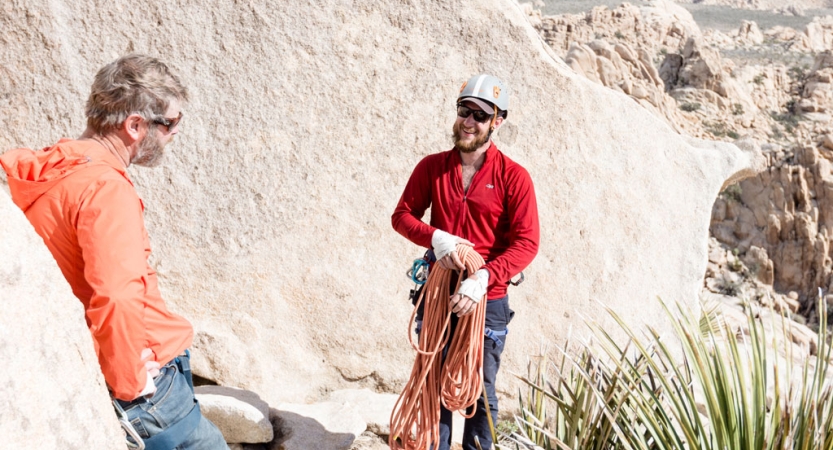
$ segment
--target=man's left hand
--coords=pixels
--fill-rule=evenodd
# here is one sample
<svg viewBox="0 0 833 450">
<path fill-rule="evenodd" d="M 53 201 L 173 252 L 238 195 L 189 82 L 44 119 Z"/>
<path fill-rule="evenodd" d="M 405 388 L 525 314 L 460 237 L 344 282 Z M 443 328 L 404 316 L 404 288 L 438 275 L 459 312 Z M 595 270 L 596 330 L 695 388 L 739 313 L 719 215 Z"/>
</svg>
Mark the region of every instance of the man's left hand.
<svg viewBox="0 0 833 450">
<path fill-rule="evenodd" d="M 454 294 L 450 299 L 450 305 L 452 309 L 452 312 L 456 313 L 458 317 L 462 317 L 474 312 L 478 304 L 469 297 L 465 295 L 458 294 Z"/>
<path fill-rule="evenodd" d="M 145 348 L 141 354 L 141 358 L 144 363 L 145 368 L 151 377 L 154 378 L 159 375 L 161 366 L 159 362 L 153 360 L 153 351 L 149 348 Z"/>
<path fill-rule="evenodd" d="M 457 293 L 451 296 L 450 301 L 452 312 L 456 313 L 458 317 L 462 317 L 471 313 L 475 310 L 479 301 L 483 300 L 486 294 L 488 285 L 489 273 L 487 269 L 480 269 L 462 282 L 460 288 Z"/>
</svg>

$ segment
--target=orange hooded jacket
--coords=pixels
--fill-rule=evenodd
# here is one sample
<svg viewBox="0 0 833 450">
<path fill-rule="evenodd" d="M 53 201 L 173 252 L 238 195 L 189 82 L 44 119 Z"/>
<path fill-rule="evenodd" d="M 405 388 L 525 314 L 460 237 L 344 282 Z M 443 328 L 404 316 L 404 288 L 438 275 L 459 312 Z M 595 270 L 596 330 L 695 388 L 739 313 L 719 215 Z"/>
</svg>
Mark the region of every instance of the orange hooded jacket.
<svg viewBox="0 0 833 450">
<path fill-rule="evenodd" d="M 140 355 L 146 347 L 153 351 L 155 361 L 165 364 L 183 352 L 192 343 L 193 329 L 187 320 L 168 311 L 158 289 L 156 272 L 146 262 L 151 251 L 143 217 L 143 205 L 122 163 L 96 141 L 63 139 L 54 146 L 37 152 L 27 149 L 12 150 L 0 156 L 0 163 L 6 171 L 13 200 L 23 211 L 49 249 L 76 296 L 84 305 L 87 324 L 91 332 L 104 378 L 116 398 L 129 401 L 137 397 L 147 383 L 147 373 Z"/>
</svg>

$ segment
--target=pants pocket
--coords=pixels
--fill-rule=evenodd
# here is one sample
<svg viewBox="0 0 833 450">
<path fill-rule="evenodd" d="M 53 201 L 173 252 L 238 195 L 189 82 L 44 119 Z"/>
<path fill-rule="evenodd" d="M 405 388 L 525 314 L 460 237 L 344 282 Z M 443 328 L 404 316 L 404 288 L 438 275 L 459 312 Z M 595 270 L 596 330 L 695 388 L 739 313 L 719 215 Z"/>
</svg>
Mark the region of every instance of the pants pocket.
<svg viewBox="0 0 833 450">
<path fill-rule="evenodd" d="M 155 382 L 157 389 L 152 398 L 127 411 L 128 416 L 132 423 L 136 420 L 141 422 L 142 432 L 139 427 L 133 425 L 144 439 L 157 434 L 186 416 L 194 406 L 194 397 L 183 374 L 178 371 L 175 365 L 170 364 L 162 367 L 162 373 L 156 378 Z"/>
</svg>

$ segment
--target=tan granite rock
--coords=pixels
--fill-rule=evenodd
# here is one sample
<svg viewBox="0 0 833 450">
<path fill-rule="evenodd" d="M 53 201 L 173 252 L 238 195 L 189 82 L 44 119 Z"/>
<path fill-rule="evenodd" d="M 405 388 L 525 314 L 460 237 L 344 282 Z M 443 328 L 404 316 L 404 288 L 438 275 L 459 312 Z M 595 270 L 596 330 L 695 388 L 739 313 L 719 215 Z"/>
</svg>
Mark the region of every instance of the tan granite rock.
<svg viewBox="0 0 833 450">
<path fill-rule="evenodd" d="M 162 293 L 171 309 L 192 321 L 196 331 L 193 371 L 201 377 L 258 392 L 269 404 L 313 401 L 335 389 L 367 387 L 378 392 L 399 392 L 414 359 L 406 338 L 411 310 L 405 268 L 424 251 L 392 231 L 389 217 L 414 166 L 425 155 L 447 149 L 459 85 L 473 73 L 488 71 L 504 80 L 512 94 L 509 121 L 496 134 L 496 143 L 509 157 L 528 168 L 536 187 L 541 220 L 541 249 L 522 286 L 510 289 L 511 304 L 516 313 L 503 361 L 503 373 L 520 372 L 542 341 L 562 341 L 570 328 L 581 329 L 581 315 L 609 321 L 601 305 L 613 306 L 634 327 L 646 322 L 662 326 L 665 316 L 652 306 L 656 297 L 695 303 L 707 262 L 707 233 L 713 200 L 726 183 L 753 174 L 762 163 L 760 156 L 730 144 L 683 138 L 628 97 L 578 77 L 542 42 L 518 5 L 504 1 L 421 0 L 394 7 L 364 0 L 317 5 L 299 1 L 201 4 L 115 1 L 103 9 L 88 1 L 57 9 L 52 1 L 34 0 L 0 14 L 5 40 L 0 55 L 0 148 L 47 146 L 62 136 L 76 136 L 84 129 L 83 105 L 93 73 L 102 65 L 129 51 L 149 52 L 169 62 L 192 91 L 180 132 L 160 168 L 130 170 L 144 200 L 153 253 L 150 264 L 158 271 Z M 514 394 L 518 383 L 506 374 L 499 381 L 499 392 Z"/>
<path fill-rule="evenodd" d="M 124 435 L 120 428 L 101 373 L 91 337 L 85 323 L 83 307 L 74 296 L 51 255 L 22 212 L 12 202 L 6 191 L 0 187 L 0 301 L 3 312 L 0 316 L 0 408 L 0 434 L 3 448 L 59 449 L 109 449 L 124 448 Z"/>
</svg>

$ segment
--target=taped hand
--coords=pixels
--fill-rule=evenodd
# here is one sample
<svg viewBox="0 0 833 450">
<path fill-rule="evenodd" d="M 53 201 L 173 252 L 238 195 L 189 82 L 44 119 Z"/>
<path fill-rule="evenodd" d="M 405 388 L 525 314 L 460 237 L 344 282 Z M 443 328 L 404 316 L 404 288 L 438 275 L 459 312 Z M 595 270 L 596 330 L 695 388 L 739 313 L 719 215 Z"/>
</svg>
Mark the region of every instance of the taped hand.
<svg viewBox="0 0 833 450">
<path fill-rule="evenodd" d="M 462 283 L 457 293 L 451 297 L 450 304 L 453 312 L 460 317 L 467 315 L 474 311 L 479 301 L 485 298 L 488 288 L 489 272 L 485 269 L 480 269 Z"/>
<path fill-rule="evenodd" d="M 432 245 L 435 257 L 440 266 L 448 270 L 464 270 L 465 266 L 457 254 L 456 247 L 459 244 L 474 246 L 474 244 L 467 240 L 450 234 L 438 229 L 432 234 Z"/>
</svg>

